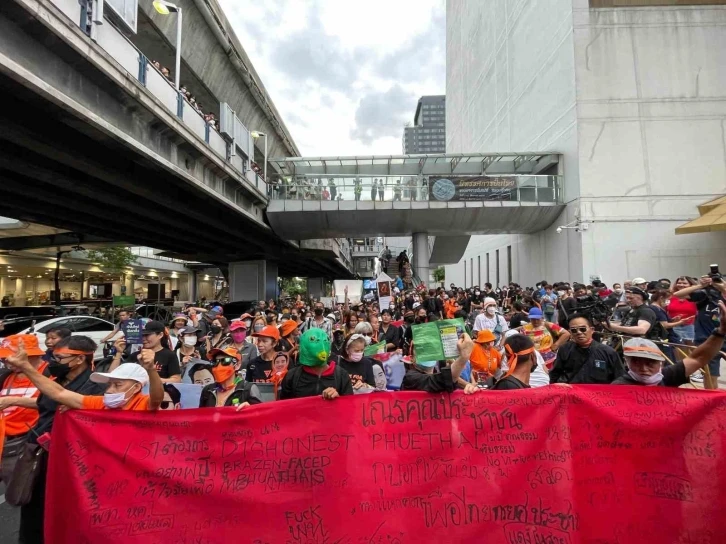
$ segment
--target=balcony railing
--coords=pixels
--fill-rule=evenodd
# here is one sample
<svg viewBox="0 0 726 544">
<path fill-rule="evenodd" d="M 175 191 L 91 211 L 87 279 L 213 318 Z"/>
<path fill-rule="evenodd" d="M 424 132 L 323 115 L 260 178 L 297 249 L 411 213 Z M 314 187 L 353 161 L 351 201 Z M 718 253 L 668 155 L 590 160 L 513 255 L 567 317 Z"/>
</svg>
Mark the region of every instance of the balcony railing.
<svg viewBox="0 0 726 544">
<path fill-rule="evenodd" d="M 504 202 L 561 203 L 562 176 L 544 175 L 521 176 L 471 177 L 471 181 L 459 176 L 454 181 L 443 179 L 439 175 L 431 181 L 425 176 L 406 178 L 384 178 L 377 182 L 371 178 L 351 177 L 291 179 L 277 176 L 272 176 L 268 188 L 268 197 L 273 200 L 342 201 L 395 202 L 413 201 L 432 202 L 474 202 L 489 201 Z"/>
</svg>

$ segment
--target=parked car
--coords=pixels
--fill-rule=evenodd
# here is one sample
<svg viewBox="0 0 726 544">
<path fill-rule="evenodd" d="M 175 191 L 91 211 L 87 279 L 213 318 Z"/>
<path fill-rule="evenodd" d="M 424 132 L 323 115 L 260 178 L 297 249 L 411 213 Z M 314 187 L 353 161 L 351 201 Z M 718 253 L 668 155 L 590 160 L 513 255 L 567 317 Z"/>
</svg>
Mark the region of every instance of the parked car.
<svg viewBox="0 0 726 544">
<path fill-rule="evenodd" d="M 41 323 L 57 317 L 53 314 L 47 314 L 45 315 L 21 316 L 14 316 L 3 319 L 3 329 L 0 333 L 0 337 L 5 337 L 17 334 L 26 329 L 35 325 L 36 327 Z"/>
<path fill-rule="evenodd" d="M 114 324 L 108 321 L 93 316 L 83 315 L 73 315 L 71 316 L 59 317 L 46 320 L 34 327 L 30 327 L 20 332 L 23 334 L 34 333 L 38 338 L 40 345 L 44 346 L 45 336 L 49 329 L 59 327 L 64 327 L 70 329 L 73 334 L 84 335 L 93 339 L 98 345 L 94 355 L 94 360 L 99 360 L 103 358 L 103 348 L 102 339 L 114 330 Z"/>
</svg>

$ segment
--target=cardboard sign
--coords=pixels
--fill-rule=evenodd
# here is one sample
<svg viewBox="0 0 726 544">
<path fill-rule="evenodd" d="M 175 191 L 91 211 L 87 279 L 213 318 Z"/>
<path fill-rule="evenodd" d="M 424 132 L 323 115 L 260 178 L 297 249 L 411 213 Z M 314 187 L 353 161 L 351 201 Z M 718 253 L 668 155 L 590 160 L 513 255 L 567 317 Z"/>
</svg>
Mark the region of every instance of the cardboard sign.
<svg viewBox="0 0 726 544">
<path fill-rule="evenodd" d="M 47 505 L 71 505 L 73 509 L 46 507 L 45 540 L 54 544 L 102 543 L 117 544 L 252 542 L 276 543 L 321 542 L 336 543 L 475 542 L 498 543 L 626 543 L 721 542 L 726 526 L 726 472 L 719 468 L 726 450 L 726 398 L 724 394 L 660 387 L 584 386 L 569 388 L 553 386 L 523 391 L 484 391 L 477 394 L 376 393 L 350 396 L 327 401 L 319 397 L 260 404 L 237 412 L 232 408 L 159 412 L 95 411 L 72 410 L 56 415 L 47 476 Z"/>
</svg>

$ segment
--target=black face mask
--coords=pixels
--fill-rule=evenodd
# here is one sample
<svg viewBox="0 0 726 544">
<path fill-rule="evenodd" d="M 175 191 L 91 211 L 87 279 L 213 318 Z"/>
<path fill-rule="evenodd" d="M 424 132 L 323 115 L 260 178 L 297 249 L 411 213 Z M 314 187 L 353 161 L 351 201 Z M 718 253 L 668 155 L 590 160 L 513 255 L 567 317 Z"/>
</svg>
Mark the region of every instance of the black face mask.
<svg viewBox="0 0 726 544">
<path fill-rule="evenodd" d="M 324 310 L 321 308 L 315 308 L 314 313 L 317 316 L 322 316 Z"/>
<path fill-rule="evenodd" d="M 412 317 L 406 317 L 405 320 L 406 323 L 410 324 L 414 323 L 415 319 Z"/>
<path fill-rule="evenodd" d="M 221 332 L 222 328 L 220 326 L 216 325 L 211 325 L 210 330 L 213 334 L 217 334 Z"/>
<path fill-rule="evenodd" d="M 56 361 L 51 360 L 47 367 L 49 372 L 51 376 L 55 377 L 61 380 L 65 378 L 69 373 L 71 371 L 71 367 L 69 365 L 60 363 Z"/>
<path fill-rule="evenodd" d="M 420 324 L 425 322 L 425 319 L 421 317 L 416 317 L 415 319 L 415 323 Z"/>
</svg>

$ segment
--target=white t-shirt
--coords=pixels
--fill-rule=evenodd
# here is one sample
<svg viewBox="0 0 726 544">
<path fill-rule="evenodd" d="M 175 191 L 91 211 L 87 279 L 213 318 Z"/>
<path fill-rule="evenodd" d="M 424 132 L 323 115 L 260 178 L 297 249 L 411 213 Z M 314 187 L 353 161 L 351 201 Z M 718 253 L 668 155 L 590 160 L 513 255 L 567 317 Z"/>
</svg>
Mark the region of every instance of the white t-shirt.
<svg viewBox="0 0 726 544">
<path fill-rule="evenodd" d="M 476 317 L 473 329 L 474 332 L 478 332 L 482 330 L 489 330 L 493 332 L 498 325 L 500 325 L 502 334 L 509 330 L 508 324 L 507 323 L 503 316 L 496 314 L 492 317 L 489 317 L 485 312 L 481 312 Z"/>
</svg>

